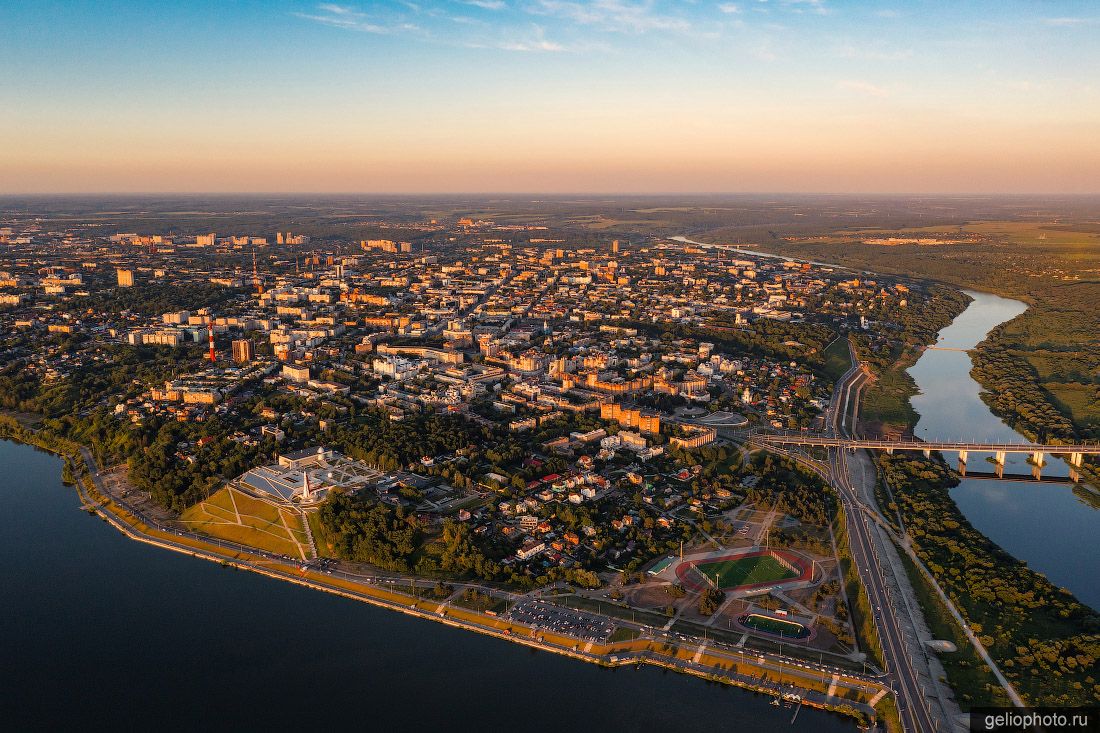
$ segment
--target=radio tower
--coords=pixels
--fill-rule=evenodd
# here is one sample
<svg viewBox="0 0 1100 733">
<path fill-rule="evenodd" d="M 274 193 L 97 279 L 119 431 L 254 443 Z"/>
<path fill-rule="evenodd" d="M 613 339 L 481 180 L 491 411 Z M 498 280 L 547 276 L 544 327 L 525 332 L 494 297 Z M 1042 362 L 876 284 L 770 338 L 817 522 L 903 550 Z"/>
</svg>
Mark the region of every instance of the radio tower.
<svg viewBox="0 0 1100 733">
<path fill-rule="evenodd" d="M 208 323 L 209 345 L 209 351 L 208 358 L 212 363 L 216 363 L 216 358 L 213 327 L 213 316 L 210 316 Z"/>
</svg>

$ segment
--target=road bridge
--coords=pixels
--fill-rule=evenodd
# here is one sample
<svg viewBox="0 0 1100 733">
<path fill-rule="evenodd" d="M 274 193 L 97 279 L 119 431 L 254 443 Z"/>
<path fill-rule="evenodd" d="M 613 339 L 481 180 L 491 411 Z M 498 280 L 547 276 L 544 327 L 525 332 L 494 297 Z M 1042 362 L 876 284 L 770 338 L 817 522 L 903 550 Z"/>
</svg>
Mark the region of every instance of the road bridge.
<svg viewBox="0 0 1100 733">
<path fill-rule="evenodd" d="M 1072 468 L 1082 467 L 1084 455 L 1100 455 L 1100 443 L 1076 444 L 1029 443 L 989 443 L 961 441 L 901 440 L 855 438 L 838 435 L 825 435 L 806 433 L 757 433 L 752 436 L 757 441 L 774 445 L 791 445 L 836 448 L 879 450 L 892 454 L 897 451 L 920 451 L 927 457 L 933 451 L 958 453 L 960 472 L 965 474 L 965 467 L 970 453 L 991 453 L 999 470 L 1003 470 L 1008 454 L 1028 454 L 1035 469 L 1041 469 L 1048 454 L 1064 455 Z"/>
</svg>

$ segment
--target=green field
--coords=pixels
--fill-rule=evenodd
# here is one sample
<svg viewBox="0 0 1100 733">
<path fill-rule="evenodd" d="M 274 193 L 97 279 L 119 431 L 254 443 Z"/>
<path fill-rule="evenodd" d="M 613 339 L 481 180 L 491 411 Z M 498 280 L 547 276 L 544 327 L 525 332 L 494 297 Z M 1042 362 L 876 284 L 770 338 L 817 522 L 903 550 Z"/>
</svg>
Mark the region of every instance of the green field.
<svg viewBox="0 0 1100 733">
<path fill-rule="evenodd" d="M 742 624 L 750 628 L 782 637 L 799 639 L 804 638 L 809 634 L 809 630 L 800 624 L 757 614 L 751 614 L 741 620 Z"/>
<path fill-rule="evenodd" d="M 188 528 L 217 537 L 275 553 L 307 559 L 309 553 L 300 515 L 294 511 L 245 494 L 230 487 L 224 487 L 204 501 L 189 508 L 179 518 Z"/>
<path fill-rule="evenodd" d="M 723 589 L 729 589 L 739 586 L 771 582 L 789 579 L 798 575 L 768 555 L 750 557 L 695 564 L 695 569 L 712 581 L 717 575 L 719 587 Z"/>
<path fill-rule="evenodd" d="M 825 361 L 823 370 L 828 378 L 835 383 L 848 371 L 852 364 L 849 349 L 848 338 L 838 337 L 824 351 Z"/>
</svg>

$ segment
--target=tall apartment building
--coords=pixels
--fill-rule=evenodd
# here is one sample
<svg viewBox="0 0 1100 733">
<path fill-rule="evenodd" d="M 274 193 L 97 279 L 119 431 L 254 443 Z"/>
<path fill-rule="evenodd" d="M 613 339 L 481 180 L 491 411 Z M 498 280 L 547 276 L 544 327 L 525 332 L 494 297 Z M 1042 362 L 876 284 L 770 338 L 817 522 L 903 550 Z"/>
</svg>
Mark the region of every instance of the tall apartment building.
<svg viewBox="0 0 1100 733">
<path fill-rule="evenodd" d="M 203 235 L 196 235 L 196 244 L 199 246 L 214 246 L 216 241 L 216 233 L 210 233 Z"/>
<path fill-rule="evenodd" d="M 619 403 L 607 402 L 600 405 L 601 419 L 617 421 L 623 427 L 637 428 L 641 433 L 654 434 L 660 433 L 660 416 L 658 412 L 620 405 Z"/>
<path fill-rule="evenodd" d="M 134 275 L 132 270 L 128 269 L 121 269 L 117 269 L 117 284 L 121 287 L 132 287 L 134 284 Z"/>
<path fill-rule="evenodd" d="M 232 342 L 232 352 L 233 360 L 239 364 L 244 364 L 250 362 L 254 356 L 253 342 L 248 339 L 239 339 Z"/>
</svg>

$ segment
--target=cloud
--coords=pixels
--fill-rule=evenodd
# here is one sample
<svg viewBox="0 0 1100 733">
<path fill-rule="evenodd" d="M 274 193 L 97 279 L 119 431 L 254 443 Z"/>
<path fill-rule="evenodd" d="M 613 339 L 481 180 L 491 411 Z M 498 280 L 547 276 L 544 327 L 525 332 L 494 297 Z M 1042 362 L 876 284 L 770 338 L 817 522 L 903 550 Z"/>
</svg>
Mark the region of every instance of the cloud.
<svg viewBox="0 0 1100 733">
<path fill-rule="evenodd" d="M 467 5 L 476 7 L 487 10 L 492 10 L 496 11 L 505 9 L 508 5 L 502 0 L 460 0 L 461 3 Z"/>
<path fill-rule="evenodd" d="M 561 43 L 546 38 L 544 29 L 540 26 L 534 25 L 531 33 L 524 37 L 491 41 L 477 40 L 462 44 L 469 48 L 487 49 L 488 48 L 512 52 L 531 53 L 556 53 L 574 50 Z"/>
<path fill-rule="evenodd" d="M 561 52 L 566 50 L 564 46 L 556 42 L 550 41 L 543 39 L 538 39 L 530 41 L 515 41 L 503 42 L 497 46 L 502 50 L 520 52 Z"/>
<path fill-rule="evenodd" d="M 1059 27 L 1068 27 L 1087 26 L 1100 24 L 1100 18 L 1096 17 L 1053 17 L 1042 19 L 1045 25 Z"/>
<path fill-rule="evenodd" d="M 743 11 L 739 5 L 732 3 L 723 3 L 716 6 L 721 13 L 728 14 L 739 14 Z"/>
<path fill-rule="evenodd" d="M 592 0 L 588 2 L 576 2 L 572 0 L 537 0 L 527 8 L 532 14 L 559 17 L 577 24 L 595 26 L 608 31 L 628 33 L 643 33 L 651 31 L 663 31 L 686 32 L 691 30 L 691 24 L 683 18 L 655 12 L 653 0 L 642 0 L 634 3 L 629 0 Z"/>
<path fill-rule="evenodd" d="M 790 10 L 797 13 L 808 12 L 823 15 L 827 14 L 831 11 L 827 6 L 824 0 L 780 0 L 780 3 L 785 6 Z"/>
<path fill-rule="evenodd" d="M 354 7 L 329 3 L 324 3 L 317 6 L 317 12 L 312 14 L 306 13 L 293 13 L 298 17 L 333 27 L 362 32 L 381 34 L 386 34 L 401 31 L 414 31 L 419 29 L 414 25 L 406 23 L 388 25 L 379 23 L 369 18 L 367 14 Z"/>
<path fill-rule="evenodd" d="M 889 92 L 883 88 L 866 81 L 858 80 L 842 80 L 837 82 L 837 88 L 846 91 L 854 92 L 862 95 L 880 98 L 888 96 Z"/>
</svg>

